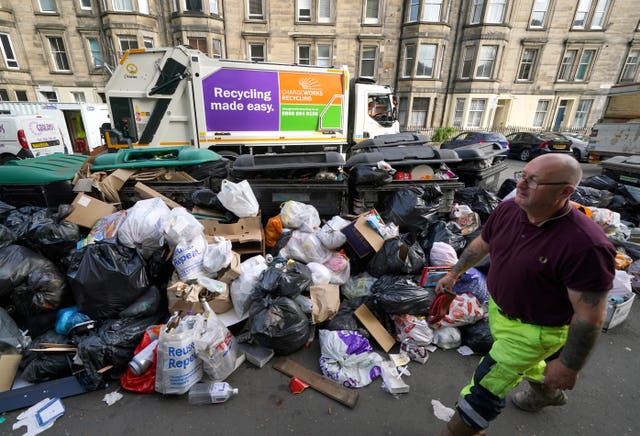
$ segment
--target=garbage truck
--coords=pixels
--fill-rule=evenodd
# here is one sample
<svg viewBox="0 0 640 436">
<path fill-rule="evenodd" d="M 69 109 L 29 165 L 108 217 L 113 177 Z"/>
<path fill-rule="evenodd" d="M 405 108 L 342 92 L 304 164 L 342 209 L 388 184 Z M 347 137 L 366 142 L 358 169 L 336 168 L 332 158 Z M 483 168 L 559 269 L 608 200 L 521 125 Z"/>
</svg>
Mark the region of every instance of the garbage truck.
<svg viewBox="0 0 640 436">
<path fill-rule="evenodd" d="M 397 101 L 390 87 L 376 84 L 369 80 L 350 80 L 347 67 L 322 67 L 306 65 L 293 65 L 209 58 L 200 51 L 184 46 L 162 48 L 134 49 L 125 53 L 104 89 L 111 121 L 102 128 L 105 143 L 110 150 L 121 148 L 191 146 L 210 149 L 230 159 L 243 154 L 324 151 L 346 152 L 348 147 L 362 140 L 399 132 Z"/>
</svg>

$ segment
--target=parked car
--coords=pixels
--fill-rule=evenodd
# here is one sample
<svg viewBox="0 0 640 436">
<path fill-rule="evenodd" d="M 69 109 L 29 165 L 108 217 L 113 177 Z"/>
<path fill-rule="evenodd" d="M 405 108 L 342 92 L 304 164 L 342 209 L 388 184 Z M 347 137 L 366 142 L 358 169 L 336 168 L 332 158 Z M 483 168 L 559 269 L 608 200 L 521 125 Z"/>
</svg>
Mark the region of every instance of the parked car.
<svg viewBox="0 0 640 436">
<path fill-rule="evenodd" d="M 443 149 L 453 149 L 472 144 L 487 142 L 494 142 L 499 143 L 501 147 L 506 151 L 502 156 L 506 156 L 506 153 L 509 148 L 509 143 L 506 137 L 500 133 L 492 132 L 475 132 L 469 131 L 467 132 L 462 132 L 451 139 L 443 142 L 439 147 Z"/>
<path fill-rule="evenodd" d="M 571 153 L 571 141 L 558 133 L 550 132 L 535 133 L 527 132 L 518 132 L 510 134 L 506 137 L 509 142 L 509 148 L 508 157 L 519 159 L 522 161 L 528 161 L 542 154 L 551 153 Z"/>
<path fill-rule="evenodd" d="M 566 132 L 561 132 L 561 134 L 572 142 L 572 151 L 576 159 L 580 162 L 584 162 L 588 161 L 588 153 L 587 149 L 588 143 L 590 136 L 576 133 Z"/>
</svg>

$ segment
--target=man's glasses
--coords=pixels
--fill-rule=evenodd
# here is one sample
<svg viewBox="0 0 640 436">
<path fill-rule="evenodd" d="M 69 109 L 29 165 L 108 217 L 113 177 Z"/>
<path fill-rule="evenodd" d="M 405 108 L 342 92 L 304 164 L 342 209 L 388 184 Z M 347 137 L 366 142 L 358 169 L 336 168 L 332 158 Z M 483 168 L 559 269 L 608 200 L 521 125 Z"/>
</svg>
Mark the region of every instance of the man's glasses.
<svg viewBox="0 0 640 436">
<path fill-rule="evenodd" d="M 516 183 L 520 180 L 524 181 L 526 185 L 527 185 L 529 189 L 536 190 L 538 186 L 551 185 L 566 185 L 571 183 L 565 182 L 539 182 L 525 176 L 524 171 L 519 171 L 514 173 L 514 177 L 516 181 Z"/>
</svg>

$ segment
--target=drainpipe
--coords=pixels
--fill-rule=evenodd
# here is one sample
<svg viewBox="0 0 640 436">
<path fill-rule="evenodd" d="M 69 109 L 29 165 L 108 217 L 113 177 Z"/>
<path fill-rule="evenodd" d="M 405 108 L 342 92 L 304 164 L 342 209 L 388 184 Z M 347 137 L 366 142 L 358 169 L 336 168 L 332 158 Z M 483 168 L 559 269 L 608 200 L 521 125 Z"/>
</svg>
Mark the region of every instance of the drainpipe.
<svg viewBox="0 0 640 436">
<path fill-rule="evenodd" d="M 455 30 L 455 38 L 451 53 L 451 58 L 452 60 L 447 77 L 447 84 L 445 90 L 446 92 L 442 109 L 440 126 L 445 128 L 444 121 L 447 111 L 447 104 L 450 99 L 450 94 L 452 91 L 452 83 L 453 83 L 458 64 L 457 59 L 460 59 L 457 55 L 462 39 L 462 27 L 464 23 L 464 6 L 465 0 L 460 0 L 456 25 Z"/>
</svg>

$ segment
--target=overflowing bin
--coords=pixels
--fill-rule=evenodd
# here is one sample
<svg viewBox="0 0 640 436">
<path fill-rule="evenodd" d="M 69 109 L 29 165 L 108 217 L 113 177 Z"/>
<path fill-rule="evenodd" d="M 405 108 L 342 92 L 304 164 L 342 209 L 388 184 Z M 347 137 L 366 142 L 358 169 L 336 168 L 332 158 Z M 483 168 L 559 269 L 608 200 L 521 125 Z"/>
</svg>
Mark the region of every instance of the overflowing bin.
<svg viewBox="0 0 640 436">
<path fill-rule="evenodd" d="M 487 142 L 483 142 L 460 147 L 454 149 L 460 158 L 460 162 L 454 162 L 449 165 L 451 169 L 457 176 L 460 181 L 464 183 L 466 187 L 476 186 L 496 192 L 499 187 L 500 174 L 508 167 L 504 159 L 504 149 L 497 143 Z"/>
<path fill-rule="evenodd" d="M 232 176 L 235 181 L 246 180 L 248 181 L 260 205 L 262 216 L 269 217 L 277 215 L 280 211 L 281 204 L 289 200 L 297 201 L 314 205 L 320 215 L 326 217 L 347 213 L 347 206 L 348 186 L 343 174 L 344 158 L 340 153 L 332 151 L 324 152 L 242 155 L 235 160 L 232 171 Z"/>
</svg>

